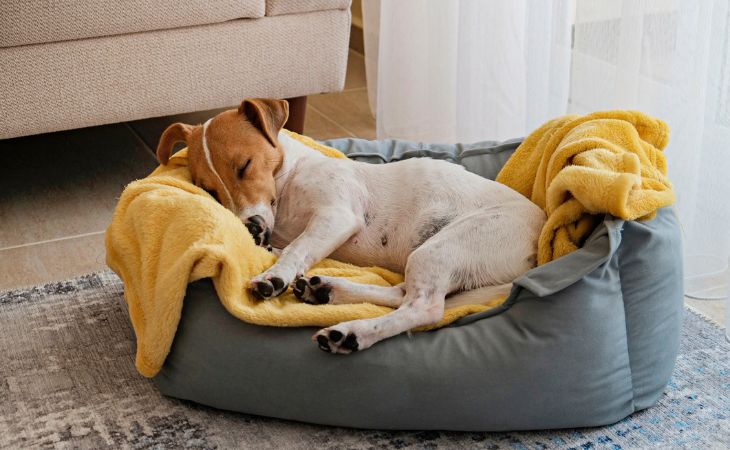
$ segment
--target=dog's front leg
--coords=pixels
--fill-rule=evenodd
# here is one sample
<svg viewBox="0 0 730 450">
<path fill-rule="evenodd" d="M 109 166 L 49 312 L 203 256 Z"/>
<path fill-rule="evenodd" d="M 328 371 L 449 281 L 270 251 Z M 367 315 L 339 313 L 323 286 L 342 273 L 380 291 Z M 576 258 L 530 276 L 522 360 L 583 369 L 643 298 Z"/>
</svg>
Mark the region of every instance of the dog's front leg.
<svg viewBox="0 0 730 450">
<path fill-rule="evenodd" d="M 302 275 L 315 264 L 328 256 L 344 243 L 365 224 L 351 210 L 330 207 L 316 212 L 312 217 L 303 232 L 285 248 L 276 263 L 266 271 L 251 280 L 250 287 L 254 295 L 262 299 L 270 298 L 282 294 L 296 277 Z"/>
</svg>

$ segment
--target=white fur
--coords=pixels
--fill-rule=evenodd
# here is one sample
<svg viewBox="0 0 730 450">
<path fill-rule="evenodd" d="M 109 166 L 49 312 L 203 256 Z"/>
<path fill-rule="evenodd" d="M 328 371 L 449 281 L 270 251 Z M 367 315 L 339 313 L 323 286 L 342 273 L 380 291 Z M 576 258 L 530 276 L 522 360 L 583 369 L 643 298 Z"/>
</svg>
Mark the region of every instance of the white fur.
<svg viewBox="0 0 730 450">
<path fill-rule="evenodd" d="M 544 212 L 523 196 L 505 186 L 470 173 L 451 163 L 422 158 L 382 165 L 365 164 L 325 157 L 284 133 L 279 133 L 279 141 L 285 152 L 284 163 L 276 175 L 277 208 L 271 244 L 283 249 L 277 264 L 252 280 L 253 288 L 276 277 L 288 284 L 298 279 L 313 265 L 328 256 L 361 266 L 379 265 L 405 274 L 405 284 L 391 288 L 377 288 L 355 284 L 343 279 L 320 278 L 318 284 L 305 277 L 306 287 L 301 294 L 305 300 L 316 301 L 316 289 L 327 286 L 330 303 L 350 303 L 366 301 L 399 308 L 379 318 L 346 322 L 319 331 L 312 339 L 319 339 L 321 348 L 336 353 L 348 353 L 354 349 L 344 343 L 346 337 L 354 334 L 360 351 L 378 341 L 418 326 L 432 324 L 442 318 L 447 294 L 482 288 L 478 292 L 455 295 L 449 299 L 449 304 L 463 304 L 508 291 L 513 280 L 534 266 L 538 236 L 545 219 Z"/>
<path fill-rule="evenodd" d="M 235 203 L 230 192 L 215 168 L 211 157 L 211 153 L 208 146 L 206 137 L 207 129 L 212 119 L 208 119 L 203 125 L 202 132 L 202 145 L 203 151 L 207 165 L 210 171 L 215 175 L 226 194 L 227 198 L 229 202 L 229 208 L 234 207 Z"/>
</svg>

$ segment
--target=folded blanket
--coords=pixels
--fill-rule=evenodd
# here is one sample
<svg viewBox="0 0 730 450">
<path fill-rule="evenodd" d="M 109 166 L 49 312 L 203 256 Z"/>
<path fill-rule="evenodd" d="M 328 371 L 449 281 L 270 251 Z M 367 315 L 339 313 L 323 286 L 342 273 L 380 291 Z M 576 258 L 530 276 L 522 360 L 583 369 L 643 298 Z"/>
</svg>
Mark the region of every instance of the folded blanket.
<svg viewBox="0 0 730 450">
<path fill-rule="evenodd" d="M 187 284 L 202 278 L 211 277 L 221 304 L 235 317 L 254 324 L 278 326 L 329 326 L 347 320 L 376 317 L 391 312 L 390 308 L 368 304 L 338 305 L 310 305 L 299 302 L 290 291 L 276 299 L 259 301 L 252 297 L 246 287 L 248 280 L 275 263 L 276 257 L 255 244 L 251 236 L 238 217 L 223 207 L 204 191 L 192 184 L 187 165 L 187 154 L 184 150 L 174 155 L 166 166 L 159 167 L 148 177 L 129 184 L 122 194 L 106 235 L 107 263 L 123 280 L 128 309 L 137 340 L 136 367 L 142 375 L 153 377 L 160 370 L 170 349 L 179 322 Z M 313 268 L 308 274 L 346 277 L 355 282 L 388 286 L 402 283 L 402 276 L 378 267 L 362 268 L 331 260 L 325 260 Z M 502 303 L 505 297 L 489 299 L 478 305 L 462 305 L 447 309 L 443 318 L 438 324 L 420 329 L 438 328 L 469 314 L 489 309 Z M 346 158 L 343 154 L 302 136 L 291 134 L 306 144 L 330 157 Z"/>
<path fill-rule="evenodd" d="M 606 111 L 583 116 L 569 115 L 551 120 L 530 135 L 521 145 L 499 173 L 497 180 L 522 193 L 545 210 L 549 217 L 541 232 L 538 245 L 538 264 L 547 263 L 579 248 L 606 213 L 625 220 L 643 220 L 653 218 L 657 210 L 674 202 L 675 196 L 668 178 L 665 158 L 662 151 L 668 142 L 669 130 L 665 122 L 636 111 Z"/>
</svg>

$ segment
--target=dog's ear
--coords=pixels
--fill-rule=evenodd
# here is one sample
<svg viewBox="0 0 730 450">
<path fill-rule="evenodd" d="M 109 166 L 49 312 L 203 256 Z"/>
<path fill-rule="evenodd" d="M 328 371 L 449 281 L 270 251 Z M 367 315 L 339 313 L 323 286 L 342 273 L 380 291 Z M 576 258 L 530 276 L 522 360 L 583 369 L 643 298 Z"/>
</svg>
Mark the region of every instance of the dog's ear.
<svg viewBox="0 0 730 450">
<path fill-rule="evenodd" d="M 239 108 L 239 112 L 245 116 L 252 124 L 262 132 L 272 145 L 276 147 L 278 143 L 277 137 L 288 117 L 289 111 L 289 107 L 288 102 L 284 100 L 268 99 L 245 99 Z"/>
<path fill-rule="evenodd" d="M 163 133 L 158 144 L 156 152 L 157 158 L 160 163 L 164 165 L 168 163 L 174 145 L 179 142 L 184 142 L 189 145 L 189 140 L 193 127 L 189 125 L 181 123 L 174 123 L 167 128 Z"/>
</svg>

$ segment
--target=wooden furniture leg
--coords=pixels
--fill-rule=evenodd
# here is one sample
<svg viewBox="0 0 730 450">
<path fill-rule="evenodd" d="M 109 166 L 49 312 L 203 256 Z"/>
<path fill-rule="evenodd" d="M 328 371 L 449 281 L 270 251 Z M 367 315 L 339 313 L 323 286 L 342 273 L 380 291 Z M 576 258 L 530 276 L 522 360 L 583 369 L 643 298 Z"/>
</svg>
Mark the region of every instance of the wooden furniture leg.
<svg viewBox="0 0 730 450">
<path fill-rule="evenodd" d="M 284 128 L 297 133 L 302 134 L 304 130 L 305 114 L 306 112 L 307 96 L 302 96 L 298 97 L 285 99 L 289 102 L 289 116 L 287 121 L 284 126 Z"/>
</svg>

